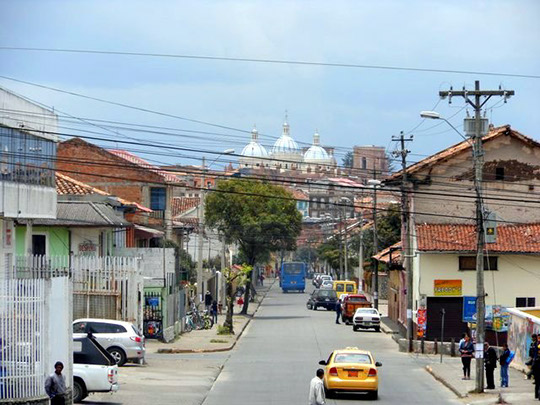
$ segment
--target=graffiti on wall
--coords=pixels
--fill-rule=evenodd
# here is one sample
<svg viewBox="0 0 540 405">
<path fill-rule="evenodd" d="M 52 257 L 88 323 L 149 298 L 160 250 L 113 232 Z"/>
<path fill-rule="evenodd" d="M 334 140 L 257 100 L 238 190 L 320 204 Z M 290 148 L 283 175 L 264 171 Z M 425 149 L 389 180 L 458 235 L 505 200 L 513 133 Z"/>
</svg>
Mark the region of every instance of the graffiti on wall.
<svg viewBox="0 0 540 405">
<path fill-rule="evenodd" d="M 508 342 L 509 348 L 515 352 L 515 356 L 514 361 L 515 365 L 525 369 L 525 364 L 528 360 L 528 350 L 531 343 L 531 334 L 540 334 L 540 318 L 538 323 L 533 322 L 530 318 L 520 317 L 513 313 L 511 313 L 508 330 Z"/>
</svg>

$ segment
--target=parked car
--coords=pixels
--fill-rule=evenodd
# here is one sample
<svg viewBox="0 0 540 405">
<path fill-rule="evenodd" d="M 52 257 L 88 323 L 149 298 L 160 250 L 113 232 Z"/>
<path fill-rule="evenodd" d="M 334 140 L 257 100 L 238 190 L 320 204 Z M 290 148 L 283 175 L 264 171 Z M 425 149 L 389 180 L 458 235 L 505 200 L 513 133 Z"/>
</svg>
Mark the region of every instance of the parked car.
<svg viewBox="0 0 540 405">
<path fill-rule="evenodd" d="M 345 294 L 341 296 L 342 304 L 342 321 L 348 324 L 353 322 L 353 317 L 355 313 L 358 308 L 371 308 L 372 304 L 371 303 L 364 294 Z"/>
<path fill-rule="evenodd" d="M 373 308 L 358 308 L 354 314 L 353 325 L 353 330 L 356 331 L 361 328 L 366 329 L 373 328 L 376 332 L 380 332 L 380 314 L 377 309 Z"/>
<path fill-rule="evenodd" d="M 381 363 L 375 361 L 372 355 L 369 351 L 360 350 L 356 347 L 346 347 L 348 348 L 333 351 L 327 360 L 321 360 L 318 364 L 326 366 L 323 381 L 324 386 L 328 399 L 337 391 L 346 392 L 367 392 L 371 399 L 377 400 L 379 380 L 377 367 L 382 367 Z"/>
<path fill-rule="evenodd" d="M 90 332 L 96 339 L 111 355 L 120 367 L 128 361 L 140 362 L 145 356 L 145 339 L 137 327 L 128 322 L 106 319 L 98 319 L 89 318 L 85 319 L 78 319 L 73 322 L 73 329 L 74 337 L 86 336 Z"/>
<path fill-rule="evenodd" d="M 115 359 L 98 342 L 92 335 L 83 335 L 73 338 L 73 402 L 80 402 L 91 393 L 98 392 L 115 392 L 119 389 L 118 382 L 118 366 Z"/>
<path fill-rule="evenodd" d="M 337 300 L 337 296 L 336 292 L 332 289 L 318 289 L 314 290 L 306 304 L 308 309 L 316 310 L 320 307 L 324 307 L 328 310 L 334 310 L 336 305 Z"/>
</svg>

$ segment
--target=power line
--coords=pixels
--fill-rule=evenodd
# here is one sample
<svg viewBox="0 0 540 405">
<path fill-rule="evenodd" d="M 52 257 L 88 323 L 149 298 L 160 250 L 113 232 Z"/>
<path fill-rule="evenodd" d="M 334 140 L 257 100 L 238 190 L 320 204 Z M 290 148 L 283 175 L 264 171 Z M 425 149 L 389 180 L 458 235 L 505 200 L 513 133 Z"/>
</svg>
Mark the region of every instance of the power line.
<svg viewBox="0 0 540 405">
<path fill-rule="evenodd" d="M 476 71 L 411 67 L 401 66 L 359 64 L 336 62 L 325 62 L 315 61 L 258 58 L 236 57 L 225 57 L 206 55 L 178 54 L 166 53 L 154 53 L 98 50 L 78 49 L 46 48 L 28 47 L 12 47 L 2 46 L 0 50 L 13 51 L 23 51 L 67 53 L 113 55 L 145 57 L 170 58 L 216 61 L 262 63 L 284 65 L 317 66 L 328 67 L 381 70 L 404 71 L 431 73 L 445 73 L 475 75 L 511 77 L 521 78 L 540 79 L 540 75 L 524 74 L 501 72 Z"/>
</svg>

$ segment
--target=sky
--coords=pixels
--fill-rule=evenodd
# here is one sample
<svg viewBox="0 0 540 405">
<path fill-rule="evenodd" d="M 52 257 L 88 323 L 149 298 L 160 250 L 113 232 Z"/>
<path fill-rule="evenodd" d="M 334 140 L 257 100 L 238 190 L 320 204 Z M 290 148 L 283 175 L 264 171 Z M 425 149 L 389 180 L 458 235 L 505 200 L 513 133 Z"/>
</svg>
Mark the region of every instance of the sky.
<svg viewBox="0 0 540 405">
<path fill-rule="evenodd" d="M 459 135 L 442 121 L 420 120 L 419 111 L 435 109 L 460 129 L 467 110 L 463 99 L 439 100 L 438 90 L 473 88 L 478 79 L 483 89 L 513 89 L 517 94 L 505 103 L 498 97 L 487 102 L 486 115 L 495 126 L 507 124 L 536 140 L 540 140 L 540 79 L 508 76 L 335 67 L 117 55 L 0 50 L 0 75 L 83 95 L 217 125 L 212 126 L 108 104 L 1 78 L 0 86 L 84 121 L 69 118 L 62 121 L 59 132 L 65 136 L 79 134 L 118 141 L 88 140 L 104 146 L 131 149 L 156 164 L 199 164 L 203 154 L 218 167 L 236 158 L 216 154 L 232 147 L 238 154 L 251 138 L 249 132 L 256 124 L 262 143 L 269 148 L 280 134 L 286 110 L 293 138 L 302 146 L 311 144 L 315 129 L 320 133 L 322 145 L 335 146 L 338 160 L 355 145 L 378 145 L 393 150 L 398 145 L 391 138 L 401 132 L 415 135 L 409 146 L 411 163 L 460 141 Z M 302 61 L 502 73 L 513 75 L 540 75 L 540 1 L 534 0 L 444 1 L 399 0 L 359 1 L 296 0 L 278 1 L 231 1 L 0 0 L 0 46 L 110 51 Z M 130 131 L 90 119 L 127 123 L 139 131 Z M 169 128 L 144 132 L 143 124 Z M 133 141 L 144 145 L 125 145 L 121 141 Z"/>
</svg>

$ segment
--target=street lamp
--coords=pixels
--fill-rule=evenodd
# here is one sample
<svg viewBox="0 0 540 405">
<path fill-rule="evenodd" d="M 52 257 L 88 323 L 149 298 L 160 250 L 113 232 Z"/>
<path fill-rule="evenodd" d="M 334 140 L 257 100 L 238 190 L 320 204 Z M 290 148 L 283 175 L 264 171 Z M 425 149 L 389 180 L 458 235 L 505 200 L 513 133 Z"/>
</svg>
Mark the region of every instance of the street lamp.
<svg viewBox="0 0 540 405">
<path fill-rule="evenodd" d="M 421 111 L 420 116 L 425 119 L 439 119 L 444 121 L 462 138 L 468 142 L 470 142 L 470 140 L 465 137 L 458 129 L 445 118 L 440 115 L 440 113 L 433 111 Z"/>
<path fill-rule="evenodd" d="M 347 220 L 347 214 L 346 216 L 345 206 L 342 205 L 343 210 L 344 214 L 344 223 L 345 221 L 344 228 L 345 226 L 344 233 L 344 255 L 345 279 L 347 279 L 348 273 L 348 249 L 347 245 L 348 241 Z M 349 198 L 345 197 L 341 197 L 339 201 L 348 205 L 351 204 L 351 200 Z"/>
<path fill-rule="evenodd" d="M 376 210 L 377 204 L 377 187 L 381 187 L 381 180 L 371 179 L 367 181 L 368 185 L 372 186 L 374 191 L 373 200 L 373 255 L 374 257 L 378 250 L 377 220 L 377 214 Z M 374 290 L 373 294 L 374 302 L 374 308 L 378 309 L 379 298 L 378 296 L 379 290 L 378 269 L 378 265 L 377 261 L 373 258 L 374 280 Z"/>
<path fill-rule="evenodd" d="M 206 185 L 205 182 L 205 175 L 206 171 L 205 164 L 205 156 L 202 157 L 201 177 L 200 200 L 198 212 L 199 232 L 198 239 L 197 282 L 197 303 L 202 302 L 203 293 L 203 244 L 204 222 L 204 206 Z M 226 149 L 221 153 L 208 165 L 208 170 L 223 154 L 232 154 L 236 151 L 233 149 Z"/>
</svg>

